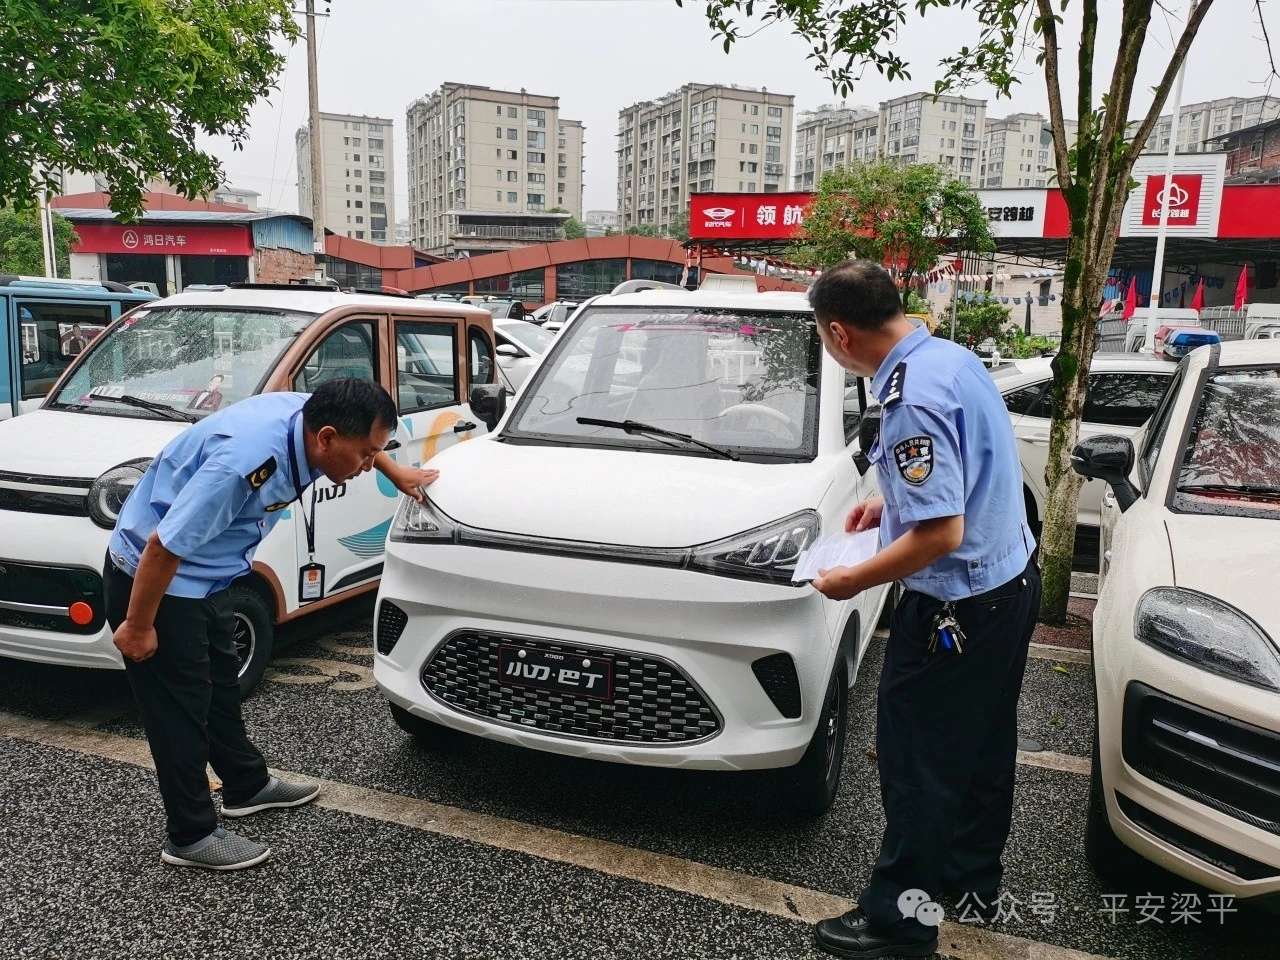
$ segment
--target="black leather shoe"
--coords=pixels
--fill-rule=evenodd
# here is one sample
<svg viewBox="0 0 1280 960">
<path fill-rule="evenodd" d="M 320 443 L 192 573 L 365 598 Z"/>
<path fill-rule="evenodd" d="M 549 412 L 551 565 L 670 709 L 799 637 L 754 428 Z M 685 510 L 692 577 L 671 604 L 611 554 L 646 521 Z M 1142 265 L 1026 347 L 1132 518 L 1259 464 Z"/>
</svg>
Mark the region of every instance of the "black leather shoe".
<svg viewBox="0 0 1280 960">
<path fill-rule="evenodd" d="M 815 929 L 815 940 L 818 947 L 828 953 L 845 958 L 912 957 L 929 957 L 935 953 L 938 941 L 936 935 L 926 940 L 908 938 L 899 934 L 883 933 L 872 929 L 869 922 L 860 909 L 856 908 L 839 917 L 819 922 Z"/>
</svg>

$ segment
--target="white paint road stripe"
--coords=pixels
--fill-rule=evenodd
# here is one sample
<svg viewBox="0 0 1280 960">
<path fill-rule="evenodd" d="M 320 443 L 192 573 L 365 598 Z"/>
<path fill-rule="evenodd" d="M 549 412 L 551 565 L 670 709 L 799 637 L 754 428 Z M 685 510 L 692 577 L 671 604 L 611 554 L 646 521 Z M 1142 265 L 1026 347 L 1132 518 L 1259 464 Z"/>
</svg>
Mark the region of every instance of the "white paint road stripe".
<svg viewBox="0 0 1280 960">
<path fill-rule="evenodd" d="M 827 893 L 597 839 L 335 781 L 319 780 L 323 788 L 317 806 L 535 857 L 704 898 L 735 907 L 811 924 L 850 909 L 854 902 Z M 150 769 L 152 762 L 146 741 L 87 729 L 69 723 L 37 720 L 0 711 L 0 735 Z M 945 922 L 941 930 L 939 951 L 956 960 L 1102 960 L 1095 955 L 1006 935 L 964 924 Z M 277 776 L 317 780 L 288 771 L 272 770 Z"/>
</svg>

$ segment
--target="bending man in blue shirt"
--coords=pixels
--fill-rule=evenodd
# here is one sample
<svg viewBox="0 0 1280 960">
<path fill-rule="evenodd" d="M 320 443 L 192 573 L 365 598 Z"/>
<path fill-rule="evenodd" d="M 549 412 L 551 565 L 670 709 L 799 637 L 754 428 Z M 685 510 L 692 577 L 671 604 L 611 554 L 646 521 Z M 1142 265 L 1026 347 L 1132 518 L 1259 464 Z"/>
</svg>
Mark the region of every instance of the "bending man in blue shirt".
<svg viewBox="0 0 1280 960">
<path fill-rule="evenodd" d="M 223 816 L 241 817 L 266 809 L 299 806 L 316 799 L 318 786 L 286 783 L 270 775 L 260 753 L 247 737 L 241 714 L 233 614 L 227 588 L 250 570 L 254 551 L 289 506 L 321 475 L 338 484 L 376 466 L 404 493 L 421 500 L 421 488 L 435 480 L 437 472 L 398 465 L 384 451 L 396 423 L 395 403 L 382 387 L 368 380 L 346 379 L 327 382 L 310 395 L 276 392 L 251 397 L 200 421 L 170 442 L 154 460 L 122 508 L 111 539 L 104 574 L 107 612 L 146 731 L 167 816 L 168 841 L 162 849 L 162 860 L 174 865 L 234 871 L 266 860 L 269 848 L 218 827 L 205 770 L 209 762 L 223 782 Z"/>
<path fill-rule="evenodd" d="M 893 613 L 878 692 L 877 755 L 886 825 L 878 860 L 856 910 L 817 925 L 818 946 L 844 957 L 929 956 L 935 951 L 943 910 L 936 899 L 960 900 L 989 920 L 1002 876 L 1001 856 L 1010 828 L 1016 755 L 1016 709 L 1040 592 L 1034 540 L 1026 521 L 1021 469 L 1008 412 L 989 375 L 973 353 L 912 326 L 903 314 L 897 286 L 881 265 L 852 260 L 824 273 L 809 293 L 825 349 L 846 369 L 872 379 L 872 392 L 883 407 L 879 440 L 868 453 L 878 472 L 882 495 L 854 507 L 845 524 L 850 531 L 880 527 L 880 552 L 859 566 L 824 571 L 813 586 L 832 599 L 847 599 L 875 585 L 900 581 L 906 590 Z"/>
</svg>

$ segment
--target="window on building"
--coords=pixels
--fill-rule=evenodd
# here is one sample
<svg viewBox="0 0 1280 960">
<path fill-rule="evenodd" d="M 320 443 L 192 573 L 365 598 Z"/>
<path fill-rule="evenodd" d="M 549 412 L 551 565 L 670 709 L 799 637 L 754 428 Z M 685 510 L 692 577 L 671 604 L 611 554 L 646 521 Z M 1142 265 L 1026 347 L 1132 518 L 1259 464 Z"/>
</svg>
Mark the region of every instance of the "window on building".
<svg viewBox="0 0 1280 960">
<path fill-rule="evenodd" d="M 518 150 L 507 150 L 507 159 L 515 161 L 519 159 L 519 155 Z M 531 157 L 529 162 L 533 162 Z"/>
<path fill-rule="evenodd" d="M 511 183 L 518 182 L 518 171 L 510 170 L 506 172 L 506 180 Z"/>
<path fill-rule="evenodd" d="M 358 200 L 354 202 L 354 207 L 358 209 L 363 209 L 363 200 Z"/>
<path fill-rule="evenodd" d="M 783 107 L 771 106 L 768 109 L 768 116 L 772 118 L 781 119 L 783 116 Z"/>
<path fill-rule="evenodd" d="M 532 165 L 541 165 L 545 164 L 545 153 L 530 151 L 527 156 L 528 163 Z"/>
<path fill-rule="evenodd" d="M 530 130 L 527 133 L 527 147 L 534 148 L 540 150 L 544 150 L 546 146 L 546 134 L 544 131 Z"/>
<path fill-rule="evenodd" d="M 517 192 L 508 192 L 506 195 L 507 202 L 514 204 L 519 202 L 519 196 Z"/>
<path fill-rule="evenodd" d="M 531 184 L 546 184 L 546 175 L 541 173 L 535 173 L 531 172 L 527 174 L 528 182 Z"/>
<path fill-rule="evenodd" d="M 508 106 L 506 110 L 506 114 L 509 119 L 516 119 L 519 115 L 517 107 L 513 106 Z"/>
<path fill-rule="evenodd" d="M 527 115 L 527 126 L 540 128 L 546 126 L 546 111 L 539 109 L 529 109 Z"/>
<path fill-rule="evenodd" d="M 566 299 L 581 300 L 591 296 L 608 293 L 626 279 L 626 259 L 612 259 L 610 260 L 595 260 L 563 264 L 556 267 L 556 287 L 558 296 Z"/>
<path fill-rule="evenodd" d="M 758 155 L 758 145 L 753 143 L 749 145 L 749 149 L 748 151 L 750 155 Z"/>
<path fill-rule="evenodd" d="M 504 128 L 500 126 L 496 127 L 496 139 L 502 139 L 504 135 Z"/>
</svg>

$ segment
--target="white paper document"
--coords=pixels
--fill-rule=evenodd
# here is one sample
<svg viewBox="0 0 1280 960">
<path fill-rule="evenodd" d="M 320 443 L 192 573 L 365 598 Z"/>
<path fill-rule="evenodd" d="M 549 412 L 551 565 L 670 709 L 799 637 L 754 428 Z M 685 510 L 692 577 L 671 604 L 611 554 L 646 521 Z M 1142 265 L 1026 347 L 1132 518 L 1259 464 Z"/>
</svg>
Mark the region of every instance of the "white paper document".
<svg viewBox="0 0 1280 960">
<path fill-rule="evenodd" d="M 842 533 L 828 535 L 817 540 L 798 557 L 792 582 L 801 582 L 816 579 L 820 570 L 844 566 L 853 566 L 869 559 L 877 552 L 879 537 L 878 527 L 856 533 Z"/>
</svg>

